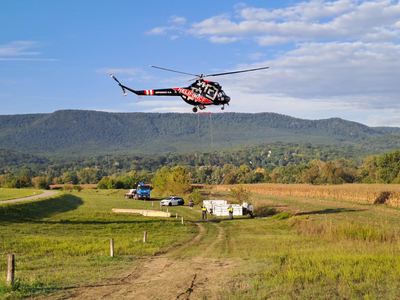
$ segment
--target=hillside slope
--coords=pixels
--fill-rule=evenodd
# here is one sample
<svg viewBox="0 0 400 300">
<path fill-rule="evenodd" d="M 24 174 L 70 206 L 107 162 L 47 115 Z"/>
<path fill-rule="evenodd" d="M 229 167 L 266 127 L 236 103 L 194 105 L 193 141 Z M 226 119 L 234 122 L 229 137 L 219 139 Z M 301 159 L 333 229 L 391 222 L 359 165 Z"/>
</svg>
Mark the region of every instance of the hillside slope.
<svg viewBox="0 0 400 300">
<path fill-rule="evenodd" d="M 320 120 L 304 120 L 273 113 L 259 113 L 255 114 L 241 113 L 195 114 L 165 113 L 113 113 L 93 111 L 69 110 L 63 110 L 48 114 L 10 115 L 0 116 L 0 143 L 2 147 L 31 154 L 51 156 L 81 156 L 113 154 L 151 154 L 180 153 L 224 149 L 236 147 L 277 141 L 290 142 L 306 142 L 320 144 L 361 143 L 379 137 L 400 132 L 400 128 L 390 127 L 373 128 L 358 123 L 336 118 Z"/>
</svg>

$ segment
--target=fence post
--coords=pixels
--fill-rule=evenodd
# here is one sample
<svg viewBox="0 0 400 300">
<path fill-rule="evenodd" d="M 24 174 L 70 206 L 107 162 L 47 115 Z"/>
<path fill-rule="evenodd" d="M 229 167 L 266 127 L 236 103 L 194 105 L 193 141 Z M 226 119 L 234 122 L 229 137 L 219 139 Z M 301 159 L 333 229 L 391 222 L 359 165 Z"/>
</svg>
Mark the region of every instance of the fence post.
<svg viewBox="0 0 400 300">
<path fill-rule="evenodd" d="M 114 241 L 112 237 L 110 240 L 110 256 L 113 257 L 114 257 Z"/>
<path fill-rule="evenodd" d="M 8 256 L 8 260 L 7 277 L 7 286 L 11 286 L 14 284 L 15 272 L 15 259 L 14 254 L 9 254 Z"/>
<path fill-rule="evenodd" d="M 182 221 L 181 221 L 183 225 L 184 223 L 184 217 L 182 215 Z"/>
<path fill-rule="evenodd" d="M 152 207 L 154 207 L 154 202 L 152 200 Z"/>
<path fill-rule="evenodd" d="M 143 242 L 146 243 L 147 241 L 147 231 L 144 231 Z"/>
<path fill-rule="evenodd" d="M 176 219 L 178 219 L 178 214 L 176 212 Z"/>
</svg>

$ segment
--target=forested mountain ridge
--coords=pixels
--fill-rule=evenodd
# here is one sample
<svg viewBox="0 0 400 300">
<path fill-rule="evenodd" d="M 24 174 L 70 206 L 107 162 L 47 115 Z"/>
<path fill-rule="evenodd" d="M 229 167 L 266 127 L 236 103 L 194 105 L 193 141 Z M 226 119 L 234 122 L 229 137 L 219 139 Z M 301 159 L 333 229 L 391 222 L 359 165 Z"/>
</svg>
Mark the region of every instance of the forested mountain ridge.
<svg viewBox="0 0 400 300">
<path fill-rule="evenodd" d="M 389 133 L 392 137 L 400 132 L 400 128 L 392 127 L 371 127 L 358 123 L 336 118 L 317 120 L 304 120 L 274 113 L 232 113 L 198 114 L 164 113 L 113 113 L 94 111 L 70 110 L 61 110 L 50 114 L 0 115 L 0 147 L 31 154 L 62 157 L 104 155 L 110 154 L 114 155 L 123 154 L 152 155 L 170 153 L 183 153 L 225 149 L 278 141 L 287 142 L 303 142 L 323 144 L 334 144 L 347 143 L 352 144 L 367 143 L 375 138 L 381 143 Z"/>
</svg>

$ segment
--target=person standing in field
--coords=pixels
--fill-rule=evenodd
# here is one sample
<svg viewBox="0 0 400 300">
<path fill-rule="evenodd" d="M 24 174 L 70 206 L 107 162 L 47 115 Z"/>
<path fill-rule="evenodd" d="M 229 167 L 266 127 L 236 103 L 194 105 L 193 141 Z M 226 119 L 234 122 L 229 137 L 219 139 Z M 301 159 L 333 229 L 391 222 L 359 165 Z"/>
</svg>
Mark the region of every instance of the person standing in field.
<svg viewBox="0 0 400 300">
<path fill-rule="evenodd" d="M 229 219 L 233 219 L 233 208 L 231 204 L 228 208 L 229 214 Z"/>
<path fill-rule="evenodd" d="M 207 220 L 207 208 L 204 204 L 202 207 L 202 218 L 203 220 Z"/>
<path fill-rule="evenodd" d="M 189 209 L 192 210 L 194 205 L 194 203 L 193 199 L 190 199 L 189 204 Z"/>
<path fill-rule="evenodd" d="M 254 217 L 253 214 L 254 207 L 253 206 L 251 203 L 250 201 L 248 208 L 249 213 L 252 219 Z"/>
<path fill-rule="evenodd" d="M 243 200 L 242 208 L 243 212 L 243 215 L 246 215 L 247 213 L 248 205 L 246 201 L 247 200 Z"/>
</svg>

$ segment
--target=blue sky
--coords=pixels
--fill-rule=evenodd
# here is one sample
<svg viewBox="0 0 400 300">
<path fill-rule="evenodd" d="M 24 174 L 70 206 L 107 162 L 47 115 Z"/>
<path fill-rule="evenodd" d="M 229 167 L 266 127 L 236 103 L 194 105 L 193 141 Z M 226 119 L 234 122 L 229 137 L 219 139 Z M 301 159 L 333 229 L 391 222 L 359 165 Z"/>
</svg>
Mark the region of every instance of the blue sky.
<svg viewBox="0 0 400 300">
<path fill-rule="evenodd" d="M 78 109 L 117 112 L 191 112 L 191 107 L 177 97 L 144 97 L 137 103 L 137 96 L 130 93 L 124 98 L 121 90 L 109 76 L 111 72 L 124 84 L 136 90 L 189 86 L 190 76 L 167 72 L 148 67 L 153 65 L 196 74 L 206 74 L 268 66 L 268 70 L 212 78 L 220 83 L 232 100 L 224 112 L 273 112 L 306 119 L 318 119 L 338 117 L 373 126 L 400 126 L 400 5 L 398 1 L 360 1 L 350 0 L 328 1 L 199 1 L 81 1 L 22 0 L 14 1 L 0 1 L 0 114 L 50 113 L 62 109 Z M 221 112 L 218 107 L 209 107 L 206 111 Z"/>
</svg>

